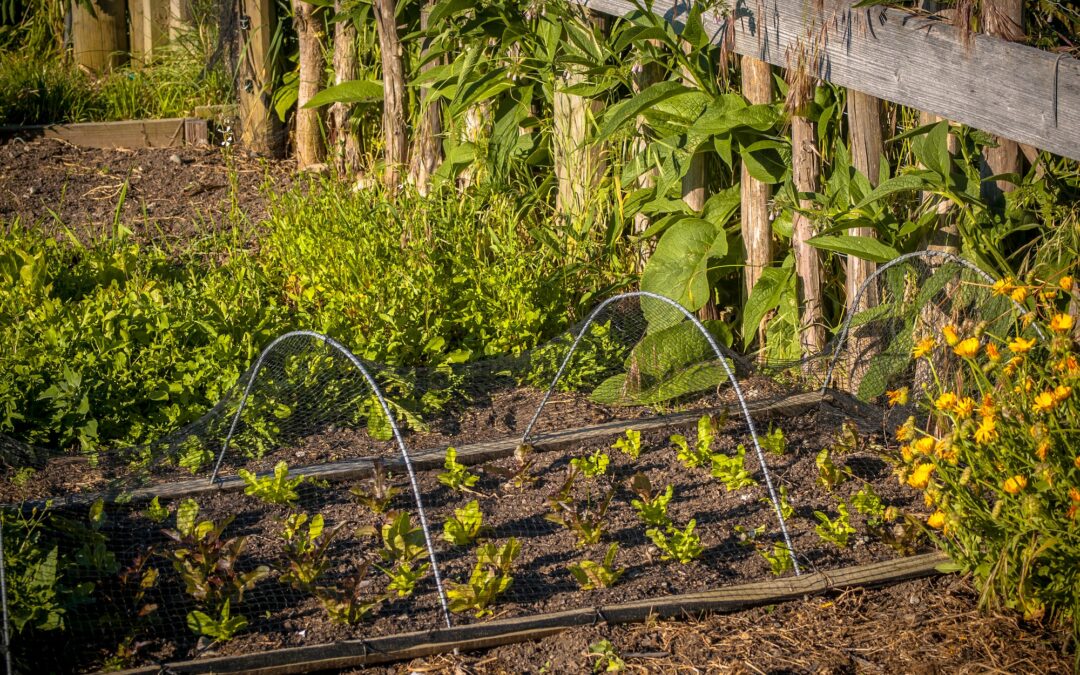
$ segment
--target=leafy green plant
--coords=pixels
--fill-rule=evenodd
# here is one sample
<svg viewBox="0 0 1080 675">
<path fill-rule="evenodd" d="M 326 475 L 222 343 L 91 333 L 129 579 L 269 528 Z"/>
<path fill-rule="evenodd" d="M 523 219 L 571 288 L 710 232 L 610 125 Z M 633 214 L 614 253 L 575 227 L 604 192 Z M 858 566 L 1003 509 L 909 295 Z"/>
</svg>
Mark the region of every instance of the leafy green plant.
<svg viewBox="0 0 1080 675">
<path fill-rule="evenodd" d="M 867 526 L 872 529 L 883 524 L 885 517 L 886 507 L 881 500 L 870 484 L 865 484 L 851 499 L 851 504 L 858 512 L 866 517 Z"/>
<path fill-rule="evenodd" d="M 757 545 L 760 537 L 766 532 L 766 525 L 761 525 L 753 529 L 749 529 L 741 525 L 736 525 L 734 529 L 739 546 L 752 547 Z"/>
<path fill-rule="evenodd" d="M 349 492 L 356 498 L 358 502 L 370 509 L 373 513 L 378 514 L 386 512 L 395 496 L 402 491 L 390 483 L 391 475 L 382 471 L 382 462 L 376 458 L 373 463 L 373 473 L 367 489 L 362 486 L 354 486 Z"/>
<path fill-rule="evenodd" d="M 831 520 L 825 513 L 818 511 L 814 512 L 815 517 L 820 521 L 814 530 L 822 540 L 832 543 L 842 549 L 847 547 L 849 536 L 857 531 L 850 524 L 848 509 L 846 503 L 840 502 L 837 506 L 838 515 Z"/>
<path fill-rule="evenodd" d="M 161 506 L 158 496 L 155 496 L 147 507 L 142 513 L 152 522 L 158 524 L 163 523 L 168 517 L 170 513 L 169 508 Z"/>
<path fill-rule="evenodd" d="M 163 535 L 180 545 L 164 553 L 182 580 L 186 592 L 206 611 L 194 611 L 188 614 L 188 626 L 199 634 L 225 641 L 248 624 L 244 618 L 231 612 L 232 603 L 241 603 L 244 593 L 269 574 L 269 567 L 260 566 L 245 572 L 241 570 L 240 559 L 247 542 L 247 537 L 224 538 L 223 533 L 234 518 L 229 517 L 217 523 L 209 520 L 198 521 L 199 506 L 193 499 L 184 499 L 177 508 L 175 529 L 163 531 Z"/>
<path fill-rule="evenodd" d="M 571 465 L 580 471 L 582 475 L 588 479 L 600 477 L 606 473 L 610 459 L 607 453 L 601 450 L 597 450 L 590 455 L 571 459 Z"/>
<path fill-rule="evenodd" d="M 708 466 L 712 459 L 712 444 L 715 437 L 716 429 L 714 420 L 708 415 L 703 415 L 697 422 L 697 439 L 694 447 L 690 448 L 685 436 L 677 434 L 670 436 L 669 440 L 676 446 L 678 459 L 688 468 L 694 468 Z"/>
<path fill-rule="evenodd" d="M 775 542 L 771 551 L 766 547 L 759 548 L 759 551 L 763 558 L 769 563 L 771 573 L 776 576 L 780 576 L 793 569 L 793 563 L 791 557 L 790 550 L 784 542 Z"/>
<path fill-rule="evenodd" d="M 794 508 L 788 499 L 787 486 L 782 486 L 778 489 L 777 493 L 781 516 L 786 520 L 794 516 L 795 512 Z M 760 499 L 759 501 L 770 509 L 774 508 L 772 500 L 767 496 Z"/>
<path fill-rule="evenodd" d="M 399 512 L 381 526 L 382 547 L 378 552 L 386 567 L 378 568 L 390 578 L 389 590 L 396 592 L 399 597 L 408 597 L 415 589 L 416 583 L 430 571 L 430 563 L 423 563 L 414 568 L 415 561 L 426 554 L 426 544 L 421 527 L 413 527 L 410 515 L 406 512 Z"/>
<path fill-rule="evenodd" d="M 457 461 L 457 453 L 455 448 L 449 447 L 446 452 L 444 464 L 445 471 L 437 476 L 438 481 L 453 490 L 471 492 L 473 486 L 478 482 L 479 477 L 469 472 L 466 466 Z"/>
<path fill-rule="evenodd" d="M 583 590 L 592 590 L 598 588 L 607 588 L 613 586 L 625 571 L 625 568 L 615 568 L 615 559 L 618 549 L 618 544 L 613 542 L 609 546 L 602 562 L 598 563 L 590 560 L 584 560 L 575 565 L 571 565 L 567 568 Z"/>
<path fill-rule="evenodd" d="M 310 589 L 328 567 L 327 549 L 341 526 L 326 530 L 322 514 L 317 514 L 312 517 L 302 513 L 291 513 L 284 519 L 280 535 L 284 542 L 284 552 L 285 564 L 281 570 L 280 581 L 297 589 Z"/>
<path fill-rule="evenodd" d="M 505 481 L 504 486 L 520 489 L 537 481 L 538 477 L 531 474 L 532 467 L 535 463 L 534 448 L 527 444 L 519 444 L 515 449 L 513 456 L 514 463 L 512 468 L 504 468 L 492 466 L 483 467 L 484 471 L 500 477 Z"/>
<path fill-rule="evenodd" d="M 779 427 L 770 428 L 767 433 L 759 437 L 759 442 L 763 450 L 779 456 L 786 454 L 786 439 L 782 429 Z"/>
<path fill-rule="evenodd" d="M 819 474 L 818 479 L 819 483 L 831 491 L 833 490 L 849 476 L 849 470 L 845 467 L 839 467 L 833 462 L 830 448 L 824 448 L 817 455 L 815 461 Z"/>
<path fill-rule="evenodd" d="M 299 498 L 298 488 L 306 479 L 302 476 L 294 478 L 289 478 L 289 471 L 287 463 L 283 461 L 279 461 L 274 468 L 272 476 L 265 476 L 259 477 L 244 469 L 237 470 L 237 475 L 242 478 L 246 485 L 244 492 L 248 495 L 270 504 L 281 505 L 293 505 Z"/>
<path fill-rule="evenodd" d="M 385 598 L 381 596 L 371 597 L 365 595 L 363 582 L 370 568 L 370 561 L 365 560 L 360 563 L 355 573 L 342 586 L 328 587 L 317 587 L 314 593 L 332 622 L 351 626 L 362 621 L 378 608 Z"/>
<path fill-rule="evenodd" d="M 463 546 L 471 544 L 480 534 L 483 528 L 483 516 L 477 500 L 473 500 L 462 509 L 455 509 L 455 516 L 447 520 L 444 524 L 444 533 L 443 538 L 454 545 Z"/>
<path fill-rule="evenodd" d="M 624 437 L 617 440 L 612 447 L 622 452 L 635 461 L 639 458 L 641 451 L 641 432 L 633 429 L 626 429 Z"/>
<path fill-rule="evenodd" d="M 686 564 L 701 556 L 704 550 L 699 535 L 695 532 L 696 520 L 691 519 L 683 530 L 670 525 L 668 526 L 665 531 L 658 528 L 650 528 L 645 532 L 660 551 L 662 560 L 674 560 L 682 564 Z"/>
<path fill-rule="evenodd" d="M 572 464 L 568 469 L 566 479 L 558 492 L 547 499 L 550 513 L 545 515 L 545 519 L 573 531 L 576 537 L 577 546 L 581 547 L 598 542 L 604 533 L 606 513 L 614 495 L 615 487 L 611 486 L 594 500 L 591 491 L 585 500 L 577 501 L 573 495 L 573 489 L 578 471 Z"/>
<path fill-rule="evenodd" d="M 719 479 L 728 491 L 733 491 L 745 487 L 756 485 L 756 481 L 750 477 L 750 472 L 745 469 L 745 460 L 746 450 L 743 444 L 739 444 L 736 455 L 729 457 L 720 452 L 711 456 L 712 467 L 711 472 L 712 476 Z"/>
<path fill-rule="evenodd" d="M 639 472 L 632 477 L 630 488 L 633 493 L 637 495 L 639 499 L 633 499 L 631 503 L 638 513 L 643 522 L 648 526 L 664 528 L 672 522 L 667 512 L 667 508 L 673 496 L 673 485 L 665 486 L 664 492 L 653 494 L 651 482 L 646 474 Z"/>
<path fill-rule="evenodd" d="M 511 571 L 514 562 L 520 554 L 521 546 L 517 538 L 511 538 L 501 547 L 489 542 L 476 550 L 477 561 L 466 584 L 447 583 L 447 594 L 451 611 L 455 612 L 474 611 L 477 618 L 491 614 L 490 605 L 511 586 L 513 579 Z"/>
<path fill-rule="evenodd" d="M 594 658 L 593 669 L 593 673 L 604 672 L 621 672 L 626 669 L 626 664 L 624 660 L 615 649 L 613 644 L 608 639 L 602 639 L 598 641 L 590 644 L 587 652 L 590 657 Z"/>
</svg>

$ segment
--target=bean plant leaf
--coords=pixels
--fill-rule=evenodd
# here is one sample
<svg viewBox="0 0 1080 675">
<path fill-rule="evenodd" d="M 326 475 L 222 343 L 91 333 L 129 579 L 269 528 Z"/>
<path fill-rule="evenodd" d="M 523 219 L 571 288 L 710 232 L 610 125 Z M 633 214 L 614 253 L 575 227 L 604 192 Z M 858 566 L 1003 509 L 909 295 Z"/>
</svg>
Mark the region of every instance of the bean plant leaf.
<svg viewBox="0 0 1080 675">
<path fill-rule="evenodd" d="M 767 268 L 762 271 L 762 276 L 754 287 L 744 307 L 742 330 L 744 344 L 748 344 L 757 336 L 757 328 L 769 311 L 778 307 L 786 287 L 792 282 L 794 272 L 793 268 Z"/>
<path fill-rule="evenodd" d="M 597 142 L 607 139 L 625 124 L 643 111 L 653 106 L 660 101 L 690 91 L 685 85 L 675 81 L 664 81 L 652 85 L 635 96 L 626 99 L 611 107 L 604 115 L 597 133 Z"/>
<path fill-rule="evenodd" d="M 822 250 L 830 251 L 880 263 L 888 262 L 899 256 L 899 252 L 892 247 L 872 237 L 853 235 L 846 235 L 832 236 L 826 235 L 811 238 L 807 241 L 810 245 Z"/>
<path fill-rule="evenodd" d="M 707 274 L 709 262 L 712 258 L 727 255 L 726 233 L 701 218 L 684 218 L 667 230 L 661 238 L 641 277 L 640 289 L 663 295 L 678 302 L 691 311 L 696 311 L 705 305 L 709 299 L 710 287 Z M 683 318 L 668 307 L 660 307 L 654 302 L 643 302 L 642 308 L 650 325 L 650 330 L 658 330 L 679 322 Z"/>
<path fill-rule="evenodd" d="M 383 84 L 381 80 L 350 80 L 327 88 L 319 92 L 304 104 L 303 108 L 317 108 L 325 105 L 339 102 L 344 103 L 361 103 L 379 101 L 383 99 Z"/>
</svg>

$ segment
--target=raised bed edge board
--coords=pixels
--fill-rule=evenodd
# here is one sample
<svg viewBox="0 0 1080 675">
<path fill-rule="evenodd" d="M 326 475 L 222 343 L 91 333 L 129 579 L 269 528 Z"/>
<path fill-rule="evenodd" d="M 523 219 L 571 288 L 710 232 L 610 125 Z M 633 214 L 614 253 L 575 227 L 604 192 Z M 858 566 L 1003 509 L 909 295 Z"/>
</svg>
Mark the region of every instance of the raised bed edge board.
<svg viewBox="0 0 1080 675">
<path fill-rule="evenodd" d="M 938 567 L 948 559 L 939 551 L 910 557 L 872 563 L 840 569 L 673 596 L 446 628 L 363 640 L 350 640 L 327 644 L 277 649 L 248 655 L 218 657 L 170 663 L 122 671 L 122 675 L 149 675 L 163 672 L 178 673 L 247 673 L 253 675 L 286 675 L 399 661 L 458 650 L 474 650 L 546 637 L 572 627 L 605 623 L 609 625 L 642 622 L 652 617 L 670 618 L 699 616 L 708 612 L 729 612 L 802 598 L 855 587 L 878 587 L 938 574 Z"/>
<path fill-rule="evenodd" d="M 200 145 L 208 142 L 208 124 L 206 119 L 194 118 L 168 118 L 163 119 L 22 126 L 0 126 L 0 138 L 16 138 L 29 139 L 41 137 L 58 139 L 79 147 L 107 149 L 126 148 L 178 148 L 187 145 Z"/>
<path fill-rule="evenodd" d="M 607 436 L 631 428 L 642 431 L 694 421 L 704 413 L 727 411 L 730 419 L 741 419 L 736 407 L 725 406 L 640 419 L 616 420 L 593 426 L 537 434 L 531 445 L 540 452 L 559 450 L 592 438 Z M 129 502 L 145 502 L 157 497 L 161 499 L 174 499 L 242 489 L 247 484 L 237 476 L 225 476 L 211 483 L 207 477 L 123 491 L 77 495 L 51 500 L 54 507 L 90 503 L 100 498 L 112 502 L 122 495 Z M 373 466 L 373 457 L 363 457 L 335 462 L 291 468 L 289 474 L 294 477 L 301 476 L 330 481 L 350 480 L 369 476 Z M 777 401 L 748 405 L 751 416 L 756 418 L 774 415 L 792 416 L 807 411 L 818 405 L 837 401 L 832 393 L 811 392 L 793 395 Z M 520 442 L 516 437 L 456 446 L 459 463 L 472 465 L 511 456 Z M 415 470 L 441 467 L 445 458 L 446 446 L 421 450 L 409 456 Z M 384 467 L 402 469 L 405 461 L 399 456 L 379 458 Z M 256 473 L 258 477 L 271 476 L 272 471 Z"/>
</svg>

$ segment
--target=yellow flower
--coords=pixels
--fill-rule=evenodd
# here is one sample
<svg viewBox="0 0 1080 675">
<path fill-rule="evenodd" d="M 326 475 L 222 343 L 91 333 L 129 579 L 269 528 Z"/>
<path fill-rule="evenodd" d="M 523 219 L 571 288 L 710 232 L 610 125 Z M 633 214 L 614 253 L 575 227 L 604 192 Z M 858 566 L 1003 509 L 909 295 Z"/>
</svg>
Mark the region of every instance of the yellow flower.
<svg viewBox="0 0 1080 675">
<path fill-rule="evenodd" d="M 935 438 L 929 436 L 925 436 L 912 443 L 913 450 L 924 455 L 929 455 L 934 449 L 936 442 Z"/>
<path fill-rule="evenodd" d="M 1067 385 L 1059 385 L 1055 387 L 1053 394 L 1055 401 L 1059 403 L 1067 399 L 1071 395 L 1072 387 Z"/>
<path fill-rule="evenodd" d="M 927 520 L 927 525 L 935 529 L 941 529 L 944 527 L 946 520 L 946 516 L 944 512 L 940 510 L 936 510 Z"/>
<path fill-rule="evenodd" d="M 938 397 L 935 402 L 935 407 L 939 410 L 947 412 L 952 410 L 956 404 L 957 400 L 957 396 L 951 392 L 945 392 Z"/>
<path fill-rule="evenodd" d="M 915 466 L 912 472 L 909 476 L 907 480 L 908 485 L 916 489 L 922 490 L 926 488 L 929 482 L 929 478 L 935 469 L 934 465 L 930 463 L 923 463 Z"/>
<path fill-rule="evenodd" d="M 913 358 L 920 358 L 930 353 L 936 345 L 935 339 L 931 337 L 926 337 L 919 341 L 913 349 Z"/>
<path fill-rule="evenodd" d="M 1011 291 L 1010 297 L 1017 303 L 1022 304 L 1027 298 L 1028 292 L 1025 287 L 1017 287 Z"/>
<path fill-rule="evenodd" d="M 942 332 L 948 345 L 951 346 L 956 346 L 960 339 L 954 326 L 950 325 L 947 325 L 942 328 Z"/>
<path fill-rule="evenodd" d="M 1074 460 L 1074 466 L 1078 469 L 1080 469 L 1080 455 L 1078 455 Z"/>
<path fill-rule="evenodd" d="M 1011 495 L 1015 495 L 1022 491 L 1026 487 L 1028 482 L 1025 476 L 1016 475 L 1006 480 L 1003 486 L 1005 492 Z"/>
<path fill-rule="evenodd" d="M 1080 371 L 1080 362 L 1072 355 L 1068 355 L 1062 359 L 1055 365 L 1055 369 L 1060 372 L 1064 372 L 1075 373 Z"/>
<path fill-rule="evenodd" d="M 914 429 L 915 421 L 913 416 L 910 416 L 896 431 L 896 440 L 900 442 L 910 441 L 914 436 Z"/>
<path fill-rule="evenodd" d="M 900 446 L 900 450 L 902 458 L 906 462 L 910 462 L 914 456 L 910 446 L 906 444 Z"/>
<path fill-rule="evenodd" d="M 1034 346 L 1036 342 L 1035 338 L 1024 338 L 1019 336 L 1012 339 L 1008 344 L 1009 349 L 1016 354 L 1022 354 L 1027 352 Z"/>
<path fill-rule="evenodd" d="M 996 363 L 1001 360 L 1001 355 L 999 349 L 992 343 L 988 343 L 985 348 L 986 353 L 989 358 L 991 362 Z"/>
<path fill-rule="evenodd" d="M 975 409 L 976 403 L 971 397 L 966 396 L 959 399 L 954 406 L 953 410 L 958 419 L 966 419 L 970 417 Z"/>
<path fill-rule="evenodd" d="M 1060 313 L 1053 316 L 1050 322 L 1050 327 L 1052 331 L 1063 334 L 1072 330 L 1074 323 L 1073 317 L 1068 314 Z"/>
<path fill-rule="evenodd" d="M 1023 363 L 1024 357 L 1019 355 L 1011 358 L 1005 365 L 1004 370 L 1005 375 L 1012 376 L 1015 372 L 1018 366 Z"/>
<path fill-rule="evenodd" d="M 996 429 L 996 422 L 993 416 L 987 416 L 982 419 L 974 434 L 974 438 L 977 444 L 983 445 L 998 439 L 998 433 Z"/>
<path fill-rule="evenodd" d="M 1036 455 L 1040 461 L 1046 461 L 1051 445 L 1050 439 L 1044 438 L 1039 444 L 1036 449 Z"/>
<path fill-rule="evenodd" d="M 1066 292 L 1071 292 L 1073 287 L 1073 276 L 1063 276 L 1059 281 L 1059 287 Z"/>
<path fill-rule="evenodd" d="M 996 411 L 993 398 L 991 394 L 984 394 L 980 407 L 979 413 L 982 418 L 992 418 L 996 415 Z"/>
<path fill-rule="evenodd" d="M 955 354 L 963 358 L 974 358 L 978 352 L 980 346 L 979 339 L 972 337 L 964 340 L 955 346 L 954 351 Z"/>
<path fill-rule="evenodd" d="M 893 407 L 898 405 L 903 406 L 908 404 L 909 400 L 909 391 L 908 387 L 904 387 L 897 390 L 891 390 L 886 392 L 889 406 Z"/>
<path fill-rule="evenodd" d="M 1075 487 L 1070 487 L 1068 493 L 1070 500 L 1076 502 L 1080 502 L 1080 491 Z"/>
<path fill-rule="evenodd" d="M 1010 276 L 1006 278 L 995 281 L 992 287 L 994 295 L 1004 296 L 1009 294 L 1015 289 Z"/>
<path fill-rule="evenodd" d="M 1042 413 L 1051 411 L 1056 406 L 1057 402 L 1052 391 L 1045 391 L 1036 395 L 1033 406 L 1033 410 L 1038 413 Z"/>
</svg>

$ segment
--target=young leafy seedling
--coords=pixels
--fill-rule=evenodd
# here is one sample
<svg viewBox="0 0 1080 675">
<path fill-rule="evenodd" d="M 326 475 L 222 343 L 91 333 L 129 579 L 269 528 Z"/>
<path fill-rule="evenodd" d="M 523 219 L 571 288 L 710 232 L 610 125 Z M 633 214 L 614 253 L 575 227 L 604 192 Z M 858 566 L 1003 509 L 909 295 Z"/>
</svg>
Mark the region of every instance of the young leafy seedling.
<svg viewBox="0 0 1080 675">
<path fill-rule="evenodd" d="M 597 501 L 593 501 L 591 493 L 585 501 L 579 502 L 573 498 L 572 490 L 578 472 L 576 466 L 569 466 L 567 473 L 567 478 L 558 492 L 547 499 L 550 511 L 544 518 L 549 521 L 572 530 L 577 537 L 577 545 L 581 547 L 598 542 L 604 531 L 604 519 L 615 492 L 615 487 L 611 486 Z"/>
<path fill-rule="evenodd" d="M 513 578 L 511 572 L 512 565 L 520 553 L 521 546 L 516 538 L 511 538 L 501 548 L 492 543 L 487 543 L 477 549 L 477 561 L 467 584 L 447 583 L 447 593 L 450 603 L 450 610 L 454 612 L 474 611 L 477 619 L 493 613 L 489 606 L 512 585 Z"/>
<path fill-rule="evenodd" d="M 676 434 L 668 438 L 675 446 L 677 450 L 677 458 L 688 468 L 695 468 L 708 466 L 711 462 L 712 454 L 711 447 L 716 434 L 714 419 L 708 415 L 703 415 L 697 422 L 697 439 L 694 447 L 690 448 L 684 435 Z"/>
<path fill-rule="evenodd" d="M 787 495 L 787 486 L 781 486 L 778 491 L 778 498 L 781 516 L 786 520 L 794 516 L 795 512 L 794 508 L 789 501 Z M 770 498 L 767 496 L 762 498 L 758 501 L 771 509 L 775 506 Z"/>
<path fill-rule="evenodd" d="M 479 535 L 483 527 L 483 516 L 477 500 L 473 500 L 462 509 L 455 509 L 455 516 L 444 522 L 444 533 L 443 538 L 454 545 L 463 546 L 473 543 Z"/>
<path fill-rule="evenodd" d="M 584 560 L 579 564 L 569 566 L 569 570 L 583 590 L 591 590 L 599 588 L 607 588 L 613 586 L 625 571 L 625 568 L 616 568 L 614 564 L 618 548 L 618 543 L 611 543 L 602 562 L 598 563 L 590 560 Z"/>
<path fill-rule="evenodd" d="M 770 428 L 769 432 L 759 438 L 759 442 L 763 450 L 781 456 L 785 454 L 786 450 L 786 440 L 783 432 L 780 427 Z"/>
<path fill-rule="evenodd" d="M 776 576 L 780 576 L 793 568 L 790 550 L 784 542 L 775 542 L 772 551 L 764 547 L 759 550 L 764 559 L 769 563 L 771 572 Z"/>
<path fill-rule="evenodd" d="M 167 519 L 170 513 L 169 509 L 161 505 L 159 501 L 159 497 L 155 496 L 142 514 L 147 517 L 150 521 L 156 524 L 161 524 Z"/>
<path fill-rule="evenodd" d="M 421 528 L 412 526 L 408 512 L 400 512 L 391 521 L 382 525 L 381 532 L 383 546 L 378 553 L 387 567 L 379 567 L 390 579 L 389 590 L 396 592 L 399 597 L 406 597 L 412 594 L 416 584 L 430 569 L 430 563 L 424 563 L 414 568 L 413 563 L 426 553 L 426 542 Z"/>
<path fill-rule="evenodd" d="M 231 602 L 227 598 L 214 618 L 200 610 L 194 610 L 187 615 L 187 626 L 197 635 L 205 636 L 221 642 L 229 640 L 249 625 L 247 619 L 241 615 L 231 615 Z"/>
<path fill-rule="evenodd" d="M 671 520 L 667 512 L 667 508 L 673 496 L 673 486 L 667 485 L 663 493 L 653 494 L 651 483 L 647 475 L 639 472 L 632 477 L 630 490 L 639 497 L 632 500 L 631 504 L 637 511 L 641 519 L 647 526 L 663 528 L 670 524 Z"/>
<path fill-rule="evenodd" d="M 686 564 L 699 557 L 704 550 L 699 537 L 694 531 L 697 520 L 691 519 L 685 529 L 681 530 L 673 526 L 668 526 L 665 532 L 657 528 L 649 528 L 646 533 L 661 552 L 661 560 L 675 560 L 682 564 Z"/>
<path fill-rule="evenodd" d="M 601 450 L 597 450 L 590 455 L 572 459 L 570 464 L 580 471 L 585 478 L 590 479 L 598 478 L 606 473 L 610 460 L 609 456 Z"/>
<path fill-rule="evenodd" d="M 473 492 L 472 487 L 478 482 L 479 477 L 469 472 L 466 466 L 457 461 L 457 452 L 455 448 L 449 447 L 446 452 L 444 464 L 445 471 L 437 476 L 439 482 L 456 491 Z"/>
<path fill-rule="evenodd" d="M 851 526 L 846 503 L 840 502 L 837 507 L 838 515 L 835 519 L 830 519 L 825 513 L 818 511 L 813 512 L 815 516 L 820 522 L 814 529 L 822 540 L 832 543 L 842 549 L 847 547 L 849 536 L 857 531 Z"/>
<path fill-rule="evenodd" d="M 759 538 L 766 533 L 766 525 L 761 525 L 753 529 L 749 529 L 741 525 L 736 525 L 734 528 L 739 545 L 746 547 L 757 547 Z"/>
<path fill-rule="evenodd" d="M 341 526 L 328 530 L 324 529 L 324 517 L 319 513 L 309 519 L 308 514 L 294 513 L 287 516 L 283 522 L 281 536 L 284 541 L 284 553 L 285 563 L 281 570 L 280 581 L 299 590 L 309 590 L 329 565 L 326 554 L 329 546 Z"/>
<path fill-rule="evenodd" d="M 288 478 L 289 470 L 286 462 L 279 461 L 274 468 L 273 476 L 267 476 L 259 477 L 244 469 L 237 470 L 237 475 L 243 479 L 246 485 L 245 494 L 255 497 L 269 504 L 282 505 L 293 505 L 300 496 L 296 489 L 306 480 L 303 476 L 292 478 Z"/>
<path fill-rule="evenodd" d="M 484 472 L 493 474 L 505 480 L 504 486 L 520 489 L 537 481 L 538 477 L 532 475 L 531 470 L 535 462 L 534 451 L 533 447 L 527 444 L 520 444 L 515 448 L 514 457 L 515 462 L 512 469 L 507 469 L 491 466 L 483 467 Z"/>
<path fill-rule="evenodd" d="M 361 591 L 365 577 L 368 573 L 371 562 L 366 560 L 361 562 L 355 574 L 346 582 L 339 587 L 316 587 L 314 594 L 320 602 L 332 622 L 347 625 L 355 624 L 365 619 L 381 604 L 385 597 L 381 596 L 370 598 L 363 596 Z"/>
<path fill-rule="evenodd" d="M 626 429 L 624 437 L 617 440 L 612 447 L 624 453 L 634 460 L 639 458 L 641 450 L 641 432 L 633 429 Z"/>
<path fill-rule="evenodd" d="M 851 498 L 851 504 L 855 507 L 856 511 L 865 516 L 867 527 L 871 529 L 878 527 L 883 524 L 886 508 L 879 497 L 876 493 L 871 485 L 868 483 Z"/>
<path fill-rule="evenodd" d="M 736 455 L 731 457 L 720 453 L 712 454 L 711 459 L 712 467 L 711 472 L 712 476 L 718 478 L 729 492 L 745 487 L 756 485 L 756 481 L 750 477 L 750 472 L 745 469 L 745 460 L 746 450 L 743 444 L 739 444 Z"/>
<path fill-rule="evenodd" d="M 820 451 L 816 457 L 815 462 L 819 472 L 818 480 L 820 484 L 826 487 L 829 491 L 833 490 L 847 478 L 849 471 L 846 467 L 839 467 L 832 460 L 830 448 L 825 448 Z"/>
<path fill-rule="evenodd" d="M 358 502 L 370 509 L 373 513 L 378 514 L 384 513 L 388 510 L 393 498 L 402 491 L 390 483 L 391 475 L 382 471 L 382 462 L 376 458 L 373 463 L 373 474 L 367 489 L 361 486 L 357 486 L 351 489 L 350 493 L 356 498 Z"/>
</svg>

